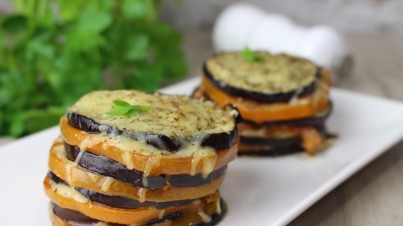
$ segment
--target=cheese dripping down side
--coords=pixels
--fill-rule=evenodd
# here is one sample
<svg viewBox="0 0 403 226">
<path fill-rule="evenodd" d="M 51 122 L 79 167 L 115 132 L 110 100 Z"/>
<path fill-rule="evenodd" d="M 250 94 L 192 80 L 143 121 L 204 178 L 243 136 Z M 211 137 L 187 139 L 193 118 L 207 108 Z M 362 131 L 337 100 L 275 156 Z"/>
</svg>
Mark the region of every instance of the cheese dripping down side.
<svg viewBox="0 0 403 226">
<path fill-rule="evenodd" d="M 201 218 L 204 223 L 209 223 L 211 220 L 211 216 L 210 216 L 204 212 L 204 211 L 201 207 L 198 211 L 198 214 Z"/>
<path fill-rule="evenodd" d="M 217 199 L 216 204 L 216 212 L 217 214 L 221 214 L 222 213 L 221 204 L 221 200 L 219 199 Z"/>
<path fill-rule="evenodd" d="M 148 181 L 147 177 L 151 174 L 150 173 L 154 167 L 159 167 L 160 162 L 161 158 L 160 156 L 151 156 L 147 158 L 146 164 L 144 168 L 143 174 L 142 181 L 143 186 L 148 187 Z"/>
<path fill-rule="evenodd" d="M 109 177 L 105 177 L 105 179 L 100 183 L 102 183 L 101 188 L 101 190 L 105 192 L 109 190 L 111 185 L 114 180 L 113 178 Z"/>
<path fill-rule="evenodd" d="M 78 191 L 73 188 L 75 187 L 68 186 L 64 184 L 57 183 L 51 180 L 50 181 L 50 186 L 53 192 L 54 192 L 64 197 L 73 199 L 78 202 L 82 203 L 86 203 L 90 201 Z"/>
<path fill-rule="evenodd" d="M 165 150 L 161 150 L 154 147 L 143 142 L 134 140 L 124 136 L 120 136 L 112 137 L 107 135 L 99 134 L 91 134 L 91 138 L 90 141 L 82 141 L 88 144 L 86 147 L 92 147 L 102 143 L 102 147 L 108 148 L 111 147 L 115 147 L 123 151 L 128 153 L 121 157 L 125 160 L 124 164 L 130 169 L 133 169 L 133 161 L 130 156 L 132 152 L 145 156 L 165 158 L 185 158 L 194 156 L 196 152 L 202 152 L 206 154 L 206 156 L 211 155 L 217 151 L 210 147 L 204 147 L 200 145 L 202 141 L 190 141 L 187 145 L 182 147 L 183 148 L 176 152 L 170 152 Z"/>
<path fill-rule="evenodd" d="M 153 147 L 138 141 L 120 136 L 112 137 L 108 137 L 108 135 L 98 134 L 92 134 L 90 139 L 86 139 L 78 146 L 87 147 L 95 146 L 102 142 L 104 147 L 116 147 L 123 151 L 122 156 L 122 162 L 128 169 L 132 170 L 136 162 L 133 158 L 133 152 L 146 156 L 148 156 L 144 169 L 144 179 L 143 183 L 147 184 L 146 178 L 155 167 L 159 167 L 162 158 L 192 158 L 192 162 L 189 174 L 194 175 L 196 174 L 200 163 L 203 163 L 202 174 L 206 176 L 215 170 L 215 164 L 218 157 L 216 152 L 213 148 L 207 147 L 202 147 L 200 144 L 200 140 L 191 142 L 185 147 L 184 147 L 179 151 L 175 153 L 166 153 Z M 77 157 L 77 163 L 79 161 Z"/>
<path fill-rule="evenodd" d="M 66 180 L 69 185 L 74 186 L 73 173 L 73 168 L 78 165 L 74 162 L 72 162 L 67 158 L 65 150 L 63 145 L 57 145 L 59 146 L 55 146 L 52 151 L 57 157 L 58 158 L 69 163 L 65 167 L 66 176 Z M 58 142 L 57 140 L 56 142 Z"/>
<path fill-rule="evenodd" d="M 161 219 L 165 214 L 166 209 L 161 209 L 159 213 L 159 214 L 158 218 Z"/>
<path fill-rule="evenodd" d="M 146 198 L 146 194 L 148 190 L 148 189 L 142 187 L 138 189 L 138 193 L 137 194 L 139 198 L 139 201 L 143 203 L 144 201 L 145 203 Z"/>
</svg>

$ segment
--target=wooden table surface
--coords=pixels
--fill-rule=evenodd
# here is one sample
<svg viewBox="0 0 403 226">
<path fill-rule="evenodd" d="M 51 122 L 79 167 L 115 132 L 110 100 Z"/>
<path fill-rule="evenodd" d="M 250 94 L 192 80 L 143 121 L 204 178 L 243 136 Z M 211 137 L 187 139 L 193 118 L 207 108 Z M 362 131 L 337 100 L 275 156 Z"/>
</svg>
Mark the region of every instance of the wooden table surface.
<svg viewBox="0 0 403 226">
<path fill-rule="evenodd" d="M 289 224 L 293 226 L 307 225 L 324 226 L 358 226 L 362 225 L 369 226 L 403 225 L 403 140 L 339 186 L 303 213 Z M 354 70 L 350 76 L 338 79 L 337 86 L 342 88 L 403 101 L 403 34 L 345 34 L 355 61 Z M 185 33 L 183 46 L 190 64 L 189 75 L 200 75 L 200 65 L 206 57 L 212 53 L 209 28 L 204 30 L 190 31 Z M 8 143 L 11 139 L 1 138 L 0 144 Z"/>
<path fill-rule="evenodd" d="M 288 225 L 294 226 L 376 226 L 403 225 L 403 140 L 383 155 L 365 167 L 316 203 Z M 354 58 L 354 68 L 350 76 L 337 79 L 336 86 L 343 88 L 373 95 L 385 97 L 403 101 L 403 34 L 344 34 Z M 185 32 L 184 47 L 188 60 L 191 64 L 189 75 L 200 75 L 200 63 L 212 53 L 211 32 L 207 29 L 196 31 Z"/>
</svg>

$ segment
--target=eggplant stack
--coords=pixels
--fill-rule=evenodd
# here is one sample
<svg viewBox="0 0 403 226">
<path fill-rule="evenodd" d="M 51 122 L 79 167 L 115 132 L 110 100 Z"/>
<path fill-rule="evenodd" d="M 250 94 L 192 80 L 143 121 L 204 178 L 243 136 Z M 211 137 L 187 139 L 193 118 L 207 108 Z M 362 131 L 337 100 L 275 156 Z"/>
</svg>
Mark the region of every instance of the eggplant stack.
<svg viewBox="0 0 403 226">
<path fill-rule="evenodd" d="M 50 212 L 53 225 L 209 225 L 213 225 L 219 221 L 224 214 L 225 208 L 219 194 L 218 189 L 223 180 L 229 162 L 237 156 L 238 136 L 235 120 L 238 111 L 228 107 L 223 109 L 213 102 L 182 96 L 143 93 L 138 91 L 123 91 L 98 91 L 87 94 L 69 108 L 66 115 L 60 120 L 61 137 L 56 140 L 51 148 L 49 162 L 49 171 L 44 181 L 44 190 L 51 200 Z"/>
<path fill-rule="evenodd" d="M 271 54 L 267 52 L 256 51 L 258 52 L 250 52 L 245 56 L 245 52 L 231 52 L 218 54 L 207 59 L 203 66 L 202 85 L 196 89 L 193 95 L 197 97 L 210 99 L 222 106 L 232 105 L 238 109 L 241 115 L 239 126 L 240 139 L 239 154 L 254 155 L 265 155 L 272 156 L 304 151 L 310 154 L 314 154 L 328 145 L 332 137 L 326 130 L 325 122 L 331 111 L 331 103 L 329 99 L 329 90 L 331 86 L 331 79 L 329 71 L 318 67 L 308 60 L 284 54 Z"/>
</svg>

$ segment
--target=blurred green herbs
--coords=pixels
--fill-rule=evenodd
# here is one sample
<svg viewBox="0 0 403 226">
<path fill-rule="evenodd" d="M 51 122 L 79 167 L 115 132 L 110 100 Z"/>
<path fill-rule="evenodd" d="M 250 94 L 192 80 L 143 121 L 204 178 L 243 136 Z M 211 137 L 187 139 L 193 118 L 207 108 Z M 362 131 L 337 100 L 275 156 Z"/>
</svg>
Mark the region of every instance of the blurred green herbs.
<svg viewBox="0 0 403 226">
<path fill-rule="evenodd" d="M 129 88 L 150 91 L 157 89 L 166 79 L 178 78 L 186 73 L 186 66 L 180 46 L 182 37 L 168 25 L 158 19 L 159 0 L 88 0 L 84 1 L 66 0 L 14 0 L 15 13 L 0 17 L 0 135 L 11 135 L 16 137 L 37 131 L 56 124 L 66 108 L 82 95 L 92 90 Z"/>
</svg>

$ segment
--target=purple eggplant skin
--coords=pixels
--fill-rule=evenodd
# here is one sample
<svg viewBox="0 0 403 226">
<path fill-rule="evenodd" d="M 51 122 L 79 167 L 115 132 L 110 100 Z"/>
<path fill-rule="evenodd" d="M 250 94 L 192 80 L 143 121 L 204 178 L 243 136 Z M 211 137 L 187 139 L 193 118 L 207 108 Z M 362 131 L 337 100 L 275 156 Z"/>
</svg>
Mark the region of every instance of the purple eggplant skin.
<svg viewBox="0 0 403 226">
<path fill-rule="evenodd" d="M 292 137 L 284 139 L 263 138 L 259 137 L 248 137 L 240 136 L 240 143 L 246 145 L 258 147 L 260 146 L 259 151 L 242 151 L 238 152 L 238 156 L 273 156 L 271 157 L 295 153 L 299 152 L 303 152 L 304 150 L 302 146 L 302 141 L 300 137 Z"/>
<path fill-rule="evenodd" d="M 75 189 L 88 198 L 92 201 L 98 203 L 108 206 L 119 208 L 123 208 L 132 209 L 148 206 L 154 206 L 158 209 L 163 209 L 174 206 L 180 206 L 192 203 L 197 199 L 191 200 L 181 200 L 165 202 L 148 202 L 150 201 L 140 202 L 140 201 L 124 197 L 118 196 L 109 195 L 100 193 L 83 188 L 75 187 Z"/>
<path fill-rule="evenodd" d="M 291 154 L 301 152 L 305 151 L 304 150 L 301 138 L 296 136 L 284 139 L 279 139 L 256 137 L 248 137 L 240 136 L 240 143 L 246 145 L 258 147 L 261 146 L 260 151 L 242 151 L 238 152 L 238 156 L 269 156 L 273 157 L 283 155 Z M 326 128 L 324 124 L 314 126 L 320 134 L 323 140 L 334 137 L 334 135 L 329 133 Z"/>
<path fill-rule="evenodd" d="M 202 68 L 204 75 L 211 83 L 222 91 L 232 96 L 242 97 L 248 99 L 264 103 L 289 102 L 294 96 L 302 97 L 310 94 L 314 92 L 316 87 L 316 81 L 314 81 L 310 84 L 304 87 L 303 87 L 301 91 L 295 90 L 286 93 L 268 94 L 263 93 L 249 90 L 241 89 L 242 88 L 233 87 L 218 80 L 213 77 L 213 76 L 207 68 L 205 63 Z M 314 78 L 319 78 L 321 69 L 318 67 Z"/>
<path fill-rule="evenodd" d="M 68 223 L 74 222 L 72 225 L 76 225 L 74 223 L 77 223 L 77 225 L 84 226 L 92 226 L 100 222 L 97 220 L 89 217 L 79 212 L 61 207 L 55 203 L 52 202 L 51 204 L 53 212 L 56 215 L 60 218 L 64 220 L 70 222 Z M 176 217 L 182 214 L 178 212 L 175 212 L 170 214 L 166 215 L 161 218 L 152 219 L 144 224 L 142 225 L 150 225 L 162 222 Z M 127 226 L 123 224 L 122 224 L 112 223 L 113 226 Z"/>
<path fill-rule="evenodd" d="M 238 136 L 238 128 L 236 125 L 233 130 L 228 133 L 225 132 L 221 133 L 217 133 L 209 135 L 201 144 L 202 147 L 210 147 L 216 151 L 220 151 L 225 150 L 233 146 L 237 142 Z M 237 121 L 239 117 L 238 116 L 235 120 Z"/>
<path fill-rule="evenodd" d="M 151 176 L 147 176 L 148 186 L 143 186 L 143 173 L 139 171 L 134 170 L 130 170 L 122 164 L 109 158 L 104 156 L 98 155 L 88 152 L 84 152 L 78 164 L 82 168 L 102 175 L 107 176 L 120 180 L 124 182 L 129 183 L 136 187 L 146 187 L 152 190 L 156 190 L 164 187 L 166 183 L 166 179 L 164 175 Z M 69 160 L 74 162 L 78 155 L 80 151 L 79 146 L 74 146 L 64 143 L 66 155 Z"/>
<path fill-rule="evenodd" d="M 73 187 L 83 195 L 92 201 L 98 203 L 108 206 L 119 208 L 135 209 L 136 208 L 151 206 L 155 206 L 158 209 L 164 209 L 173 206 L 179 206 L 189 204 L 197 200 L 198 199 L 188 200 L 178 200 L 166 202 L 149 202 L 151 201 L 140 202 L 140 201 L 124 197 L 105 194 L 79 187 Z M 48 177 L 56 183 L 64 184 L 69 186 L 67 182 L 63 180 L 53 173 L 54 172 L 48 171 Z"/>
<path fill-rule="evenodd" d="M 214 171 L 207 175 L 207 177 L 203 176 L 203 174 L 196 174 L 193 176 L 187 174 L 183 174 L 173 175 L 169 176 L 169 184 L 174 187 L 196 187 L 204 184 L 208 184 L 211 183 L 215 180 L 225 175 L 227 169 L 227 165 Z"/>
<path fill-rule="evenodd" d="M 333 105 L 332 101 L 329 101 L 329 106 L 326 113 L 324 114 L 314 116 L 314 117 L 298 119 L 293 120 L 275 121 L 269 121 L 261 123 L 258 123 L 242 118 L 242 115 L 239 114 L 237 118 L 236 117 L 236 122 L 239 123 L 243 122 L 248 123 L 252 125 L 259 126 L 313 126 L 323 124 L 325 121 L 331 114 L 333 110 Z M 202 90 L 204 98 L 208 100 L 213 100 L 203 91 Z M 200 91 L 199 88 L 201 87 L 196 87 L 192 94 L 192 96 L 194 96 L 196 92 Z"/>
<path fill-rule="evenodd" d="M 94 122 L 89 118 L 85 116 L 75 113 L 67 113 L 66 116 L 70 125 L 75 128 L 79 129 L 91 134 L 98 134 L 102 132 L 99 129 L 99 124 L 98 124 Z M 107 133 L 111 133 L 113 131 L 108 131 L 109 127 L 107 127 L 106 131 Z"/>
<path fill-rule="evenodd" d="M 68 209 L 63 208 L 52 202 L 51 205 L 54 214 L 63 220 L 67 221 L 73 225 L 88 226 L 92 226 L 96 223 L 99 223 L 99 221 L 91 218 L 79 212 Z M 227 209 L 225 204 L 223 200 L 220 200 L 221 214 L 215 213 L 211 216 L 211 221 L 208 223 L 200 223 L 194 226 L 213 226 L 217 224 L 223 217 L 226 213 Z M 183 214 L 179 212 L 175 212 L 166 215 L 161 218 L 155 218 L 141 224 L 143 226 L 152 226 L 166 221 L 171 220 Z M 122 224 L 110 223 L 111 225 L 116 226 L 127 226 Z"/>
<path fill-rule="evenodd" d="M 286 148 L 272 148 L 268 149 L 262 148 L 261 150 L 257 151 L 242 151 L 238 152 L 238 156 L 251 156 L 270 157 L 274 157 L 292 154 L 303 152 L 305 152 L 304 151 L 303 147 L 299 146 L 298 147 Z"/>
<path fill-rule="evenodd" d="M 132 136 L 134 140 L 140 140 L 140 138 L 147 138 L 146 143 L 159 149 L 166 150 L 173 152 L 180 150 L 181 144 L 177 141 L 166 136 L 158 134 L 142 133 L 133 133 Z M 66 116 L 70 125 L 75 128 L 86 132 L 92 134 L 97 134 L 101 133 L 99 128 L 100 124 L 96 123 L 91 119 L 85 116 L 75 113 L 67 113 Z M 106 125 L 104 131 L 106 134 L 123 135 L 123 132 L 118 130 L 114 127 Z"/>
<path fill-rule="evenodd" d="M 85 225 L 88 224 L 88 225 L 92 225 L 98 221 L 87 216 L 77 211 L 72 210 L 63 208 L 58 205 L 55 203 L 51 202 L 51 206 L 54 214 L 63 219 L 69 221 L 77 222 L 81 223 Z"/>
<path fill-rule="evenodd" d="M 301 138 L 297 136 L 283 139 L 266 138 L 254 137 L 249 137 L 241 136 L 239 141 L 243 144 L 254 146 L 270 146 L 274 148 L 289 148 L 299 146 L 301 145 Z"/>
<path fill-rule="evenodd" d="M 135 140 L 139 140 L 144 141 L 149 145 L 161 150 L 166 150 L 172 152 L 177 152 L 182 148 L 183 144 L 178 140 L 172 137 L 160 134 L 144 133 L 129 133 L 122 131 L 120 131 L 116 128 L 112 126 L 104 125 L 106 129 L 103 131 L 107 134 L 130 136 Z M 220 151 L 232 147 L 236 142 L 238 137 L 238 132 L 236 124 L 234 124 L 234 128 L 229 132 L 227 132 L 212 134 L 205 139 L 201 144 L 202 147 L 210 147 L 217 151 Z M 97 123 L 93 120 L 85 116 L 75 113 L 67 113 L 66 116 L 70 125 L 75 128 L 93 134 L 97 134 L 101 133 L 99 128 L 100 124 Z"/>
<path fill-rule="evenodd" d="M 173 187 L 189 187 L 198 186 L 210 183 L 215 180 L 225 175 L 226 171 L 226 166 L 216 170 L 204 177 L 200 173 L 193 176 L 186 174 L 170 175 L 168 176 L 164 174 L 146 177 L 147 181 L 147 187 L 143 183 L 143 173 L 136 170 L 130 170 L 124 165 L 105 156 L 98 155 L 85 151 L 77 165 L 82 168 L 102 175 L 111 177 L 124 182 L 129 183 L 136 187 L 145 187 L 154 190 L 160 189 L 168 184 Z M 64 144 L 67 158 L 71 161 L 75 161 L 80 151 L 79 147 L 70 145 L 65 142 Z"/>
</svg>

